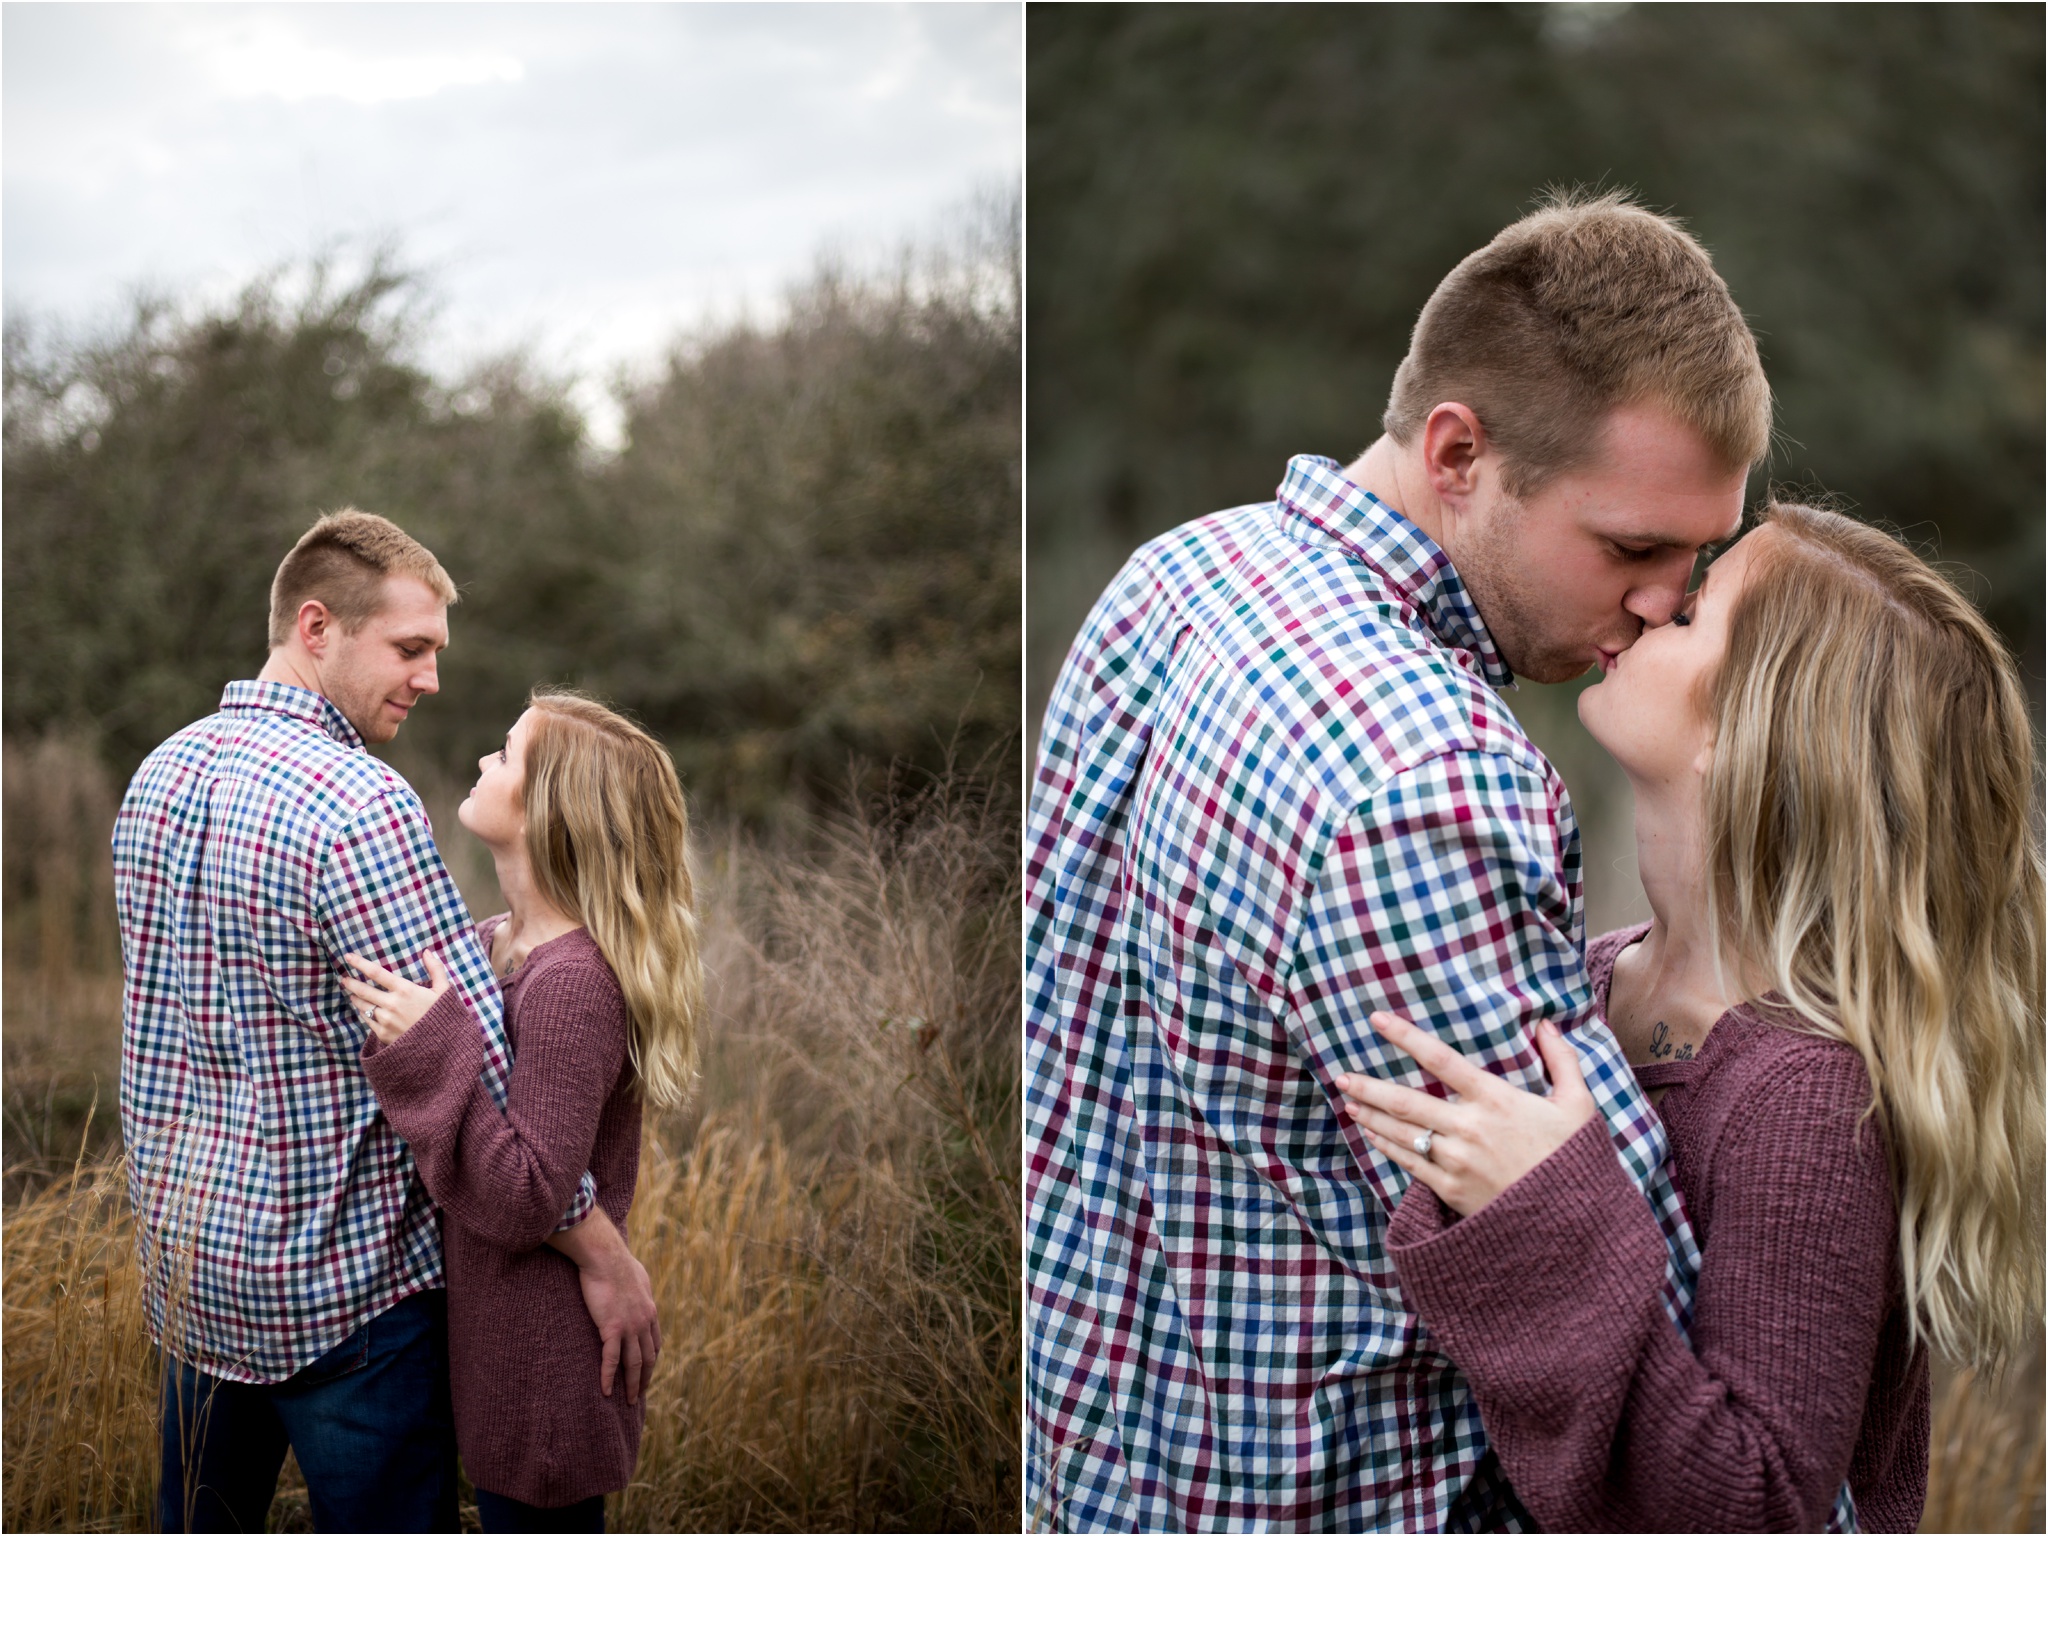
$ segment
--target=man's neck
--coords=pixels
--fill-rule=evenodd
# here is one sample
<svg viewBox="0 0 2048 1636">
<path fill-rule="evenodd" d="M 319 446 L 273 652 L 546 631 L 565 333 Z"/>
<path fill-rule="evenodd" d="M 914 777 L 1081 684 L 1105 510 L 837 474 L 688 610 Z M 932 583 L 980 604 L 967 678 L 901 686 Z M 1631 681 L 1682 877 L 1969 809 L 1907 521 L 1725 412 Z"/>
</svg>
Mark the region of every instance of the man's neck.
<svg viewBox="0 0 2048 1636">
<path fill-rule="evenodd" d="M 1346 478 L 1372 493 L 1384 504 L 1399 513 L 1451 556 L 1454 542 L 1448 538 L 1445 511 L 1416 454 L 1403 449 L 1390 435 L 1383 435 L 1344 469 Z"/>
<path fill-rule="evenodd" d="M 324 696 L 316 665 L 309 656 L 287 644 L 271 650 L 266 662 L 256 679 L 300 688 Z"/>
</svg>

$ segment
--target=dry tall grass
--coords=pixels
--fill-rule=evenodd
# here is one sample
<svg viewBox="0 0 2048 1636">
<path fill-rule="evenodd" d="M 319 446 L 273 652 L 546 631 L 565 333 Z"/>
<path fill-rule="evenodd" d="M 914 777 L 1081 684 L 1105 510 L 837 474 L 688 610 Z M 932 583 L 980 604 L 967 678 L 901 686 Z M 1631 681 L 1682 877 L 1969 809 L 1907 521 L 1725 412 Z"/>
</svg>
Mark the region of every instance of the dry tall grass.
<svg viewBox="0 0 2048 1636">
<path fill-rule="evenodd" d="M 824 828 L 801 850 L 725 839 L 700 864 L 714 1023 L 699 1104 L 686 1118 L 650 1123 L 629 1234 L 656 1284 L 665 1338 L 635 1482 L 612 1502 L 611 1526 L 628 1530 L 1015 1530 L 1019 1522 L 1017 854 L 1014 803 L 952 791 Z M 156 1472 L 156 1362 L 143 1323 L 122 1160 L 88 1142 L 85 1115 L 64 1123 L 37 1110 L 97 1080 L 112 1101 L 119 1023 L 118 981 L 109 971 L 46 970 L 29 936 L 9 940 L 6 1085 L 11 1165 L 4 1237 L 4 1526 L 11 1531 L 147 1529 Z M 270 1519 L 274 1530 L 306 1527 L 304 1493 L 290 1464 Z M 70 1136 L 73 1160 L 59 1164 L 50 1144 Z"/>
<path fill-rule="evenodd" d="M 2048 1519 L 2044 1504 L 2043 1354 L 2038 1340 L 2033 1358 L 2001 1382 L 1984 1381 L 1971 1371 L 1936 1370 L 1929 1485 L 1920 1531 L 1924 1533 L 2041 1533 Z"/>
</svg>

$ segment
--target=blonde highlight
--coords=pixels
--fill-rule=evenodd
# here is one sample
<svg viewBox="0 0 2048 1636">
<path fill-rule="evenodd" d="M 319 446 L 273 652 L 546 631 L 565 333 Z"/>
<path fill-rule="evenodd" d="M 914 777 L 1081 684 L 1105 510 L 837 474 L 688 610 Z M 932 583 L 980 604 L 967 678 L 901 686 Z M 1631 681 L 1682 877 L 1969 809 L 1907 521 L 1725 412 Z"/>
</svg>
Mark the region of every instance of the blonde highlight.
<svg viewBox="0 0 2048 1636">
<path fill-rule="evenodd" d="M 618 978 L 631 1021 L 630 1055 L 641 1094 L 660 1107 L 685 1106 L 693 1089 L 700 1050 L 703 986 L 693 882 L 688 864 L 688 808 L 667 750 L 644 729 L 596 702 L 566 689 L 546 689 L 530 695 L 531 719 L 524 753 L 526 848 L 536 886 L 557 908 L 580 919 Z"/>
<path fill-rule="evenodd" d="M 1780 500 L 1765 509 L 1755 557 L 1705 704 L 1715 743 L 1704 792 L 1708 893 L 1724 956 L 1773 990 L 1759 1008 L 1781 1022 L 1848 1043 L 1862 1056 L 1874 1090 L 1872 1112 L 1888 1142 L 1898 1195 L 1900 1263 L 1912 1330 L 1959 1364 L 1999 1367 L 2029 1342 L 2043 1307 L 2043 861 L 2033 822 L 2036 747 L 2015 665 L 1994 631 L 1957 588 L 1896 538 L 1831 510 Z"/>
</svg>

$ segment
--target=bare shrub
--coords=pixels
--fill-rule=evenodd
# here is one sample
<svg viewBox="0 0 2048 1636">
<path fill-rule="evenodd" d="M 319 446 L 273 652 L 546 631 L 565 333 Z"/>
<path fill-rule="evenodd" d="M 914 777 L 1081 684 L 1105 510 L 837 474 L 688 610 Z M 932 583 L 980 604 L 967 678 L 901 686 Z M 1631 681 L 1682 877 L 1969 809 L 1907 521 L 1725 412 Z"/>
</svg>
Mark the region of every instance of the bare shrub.
<svg viewBox="0 0 2048 1636">
<path fill-rule="evenodd" d="M 33 1193 L 69 1170 L 81 1155 L 89 1161 L 111 1156 L 118 1144 L 118 1100 L 121 979 L 114 974 L 66 972 L 9 961 L 6 972 L 0 1048 L 0 1116 L 4 1116 L 5 1197 L 9 1202 Z"/>
<path fill-rule="evenodd" d="M 726 844 L 709 870 L 706 919 L 715 1029 L 706 1067 L 699 1150 L 746 1151 L 740 1132 L 754 1132 L 749 1187 L 729 1194 L 750 1212 L 729 1276 L 757 1280 L 757 1298 L 802 1316 L 812 1374 L 789 1395 L 805 1404 L 800 1438 L 784 1450 L 786 1482 L 758 1481 L 787 1525 L 1015 1528 L 1017 1524 L 1020 1340 L 1018 856 L 1013 802 L 960 782 L 824 826 L 809 852 Z M 687 1484 L 668 1481 L 646 1459 L 626 1507 L 689 1504 Z M 697 1181 L 661 1182 L 658 1164 L 642 1186 L 669 1189 L 677 1207 L 658 1212 L 656 1235 L 693 1220 Z M 701 1438 L 722 1423 L 710 1402 L 681 1421 Z M 707 1463 L 727 1472 L 752 1462 L 727 1456 Z M 828 1462 L 802 1458 L 828 1446 L 840 1451 Z M 844 1486 L 827 1498 L 819 1473 Z"/>
<path fill-rule="evenodd" d="M 118 800 L 104 766 L 88 738 L 55 730 L 33 740 L 8 739 L 0 751 L 0 792 L 4 792 L 4 818 L 0 818 L 8 942 L 34 963 L 57 974 L 79 969 L 101 972 L 117 968 L 110 841 Z"/>
</svg>

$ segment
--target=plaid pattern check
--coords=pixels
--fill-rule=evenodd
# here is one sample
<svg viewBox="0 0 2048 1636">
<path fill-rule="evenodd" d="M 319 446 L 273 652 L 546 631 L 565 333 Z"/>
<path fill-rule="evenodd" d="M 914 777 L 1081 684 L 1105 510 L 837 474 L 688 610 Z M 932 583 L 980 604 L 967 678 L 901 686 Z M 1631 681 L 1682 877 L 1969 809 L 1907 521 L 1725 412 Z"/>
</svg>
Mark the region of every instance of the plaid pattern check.
<svg viewBox="0 0 2048 1636">
<path fill-rule="evenodd" d="M 1383 1235 L 1407 1177 L 1364 1144 L 1330 1087 L 1340 1070 L 1413 1080 L 1414 1068 L 1366 1025 L 1375 1007 L 1403 1011 L 1491 1070 L 1534 1090 L 1545 1084 L 1532 1029 L 1545 1016 L 1570 1031 L 1618 1153 L 1668 1240 L 1664 1305 L 1685 1326 L 1699 1253 L 1666 1169 L 1665 1133 L 1595 1009 L 1584 968 L 1579 839 L 1565 786 L 1499 700 L 1511 679 L 1454 567 L 1434 543 L 1319 457 L 1296 457 L 1273 503 L 1201 518 L 1142 547 L 1102 596 L 1067 659 L 1044 723 L 1027 836 L 1027 1492 L 1032 1526 L 1065 1529 L 1513 1530 L 1531 1525 L 1491 1455 L 1468 1385 L 1403 1305 Z"/>
<path fill-rule="evenodd" d="M 177 1357 L 220 1378 L 262 1384 L 286 1379 L 403 1297 L 443 1282 L 441 1246 L 434 1211 L 404 1144 L 383 1119 L 358 1057 L 368 1033 L 336 978 L 342 953 L 355 952 L 424 980 L 416 956 L 433 947 L 484 1030 L 487 1086 L 503 1108 L 510 1069 L 498 986 L 411 787 L 367 752 L 351 724 L 320 695 L 282 684 L 244 681 L 228 685 L 218 713 L 179 732 L 149 755 L 131 782 L 113 832 L 113 861 L 125 967 L 121 1107 L 152 1334 Z M 586 1175 L 562 1225 L 587 1216 L 595 1193 Z"/>
</svg>

